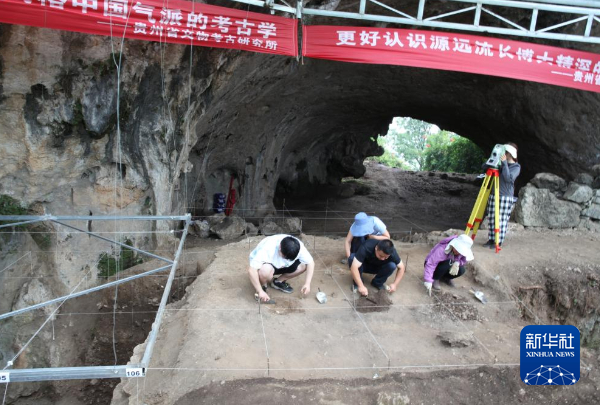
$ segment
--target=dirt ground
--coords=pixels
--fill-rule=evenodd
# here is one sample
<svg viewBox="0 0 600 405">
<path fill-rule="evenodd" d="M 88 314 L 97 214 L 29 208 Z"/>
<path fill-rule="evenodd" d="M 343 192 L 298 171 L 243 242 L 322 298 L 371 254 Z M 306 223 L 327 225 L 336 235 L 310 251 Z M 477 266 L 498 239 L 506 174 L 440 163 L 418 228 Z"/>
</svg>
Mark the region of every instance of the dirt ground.
<svg viewBox="0 0 600 405">
<path fill-rule="evenodd" d="M 218 241 L 189 238 L 184 251 L 185 267 L 173 289 L 150 367 L 145 378 L 123 380 L 114 393 L 111 404 L 237 404 L 250 401 L 268 404 L 291 403 L 347 404 L 518 403 L 600 404 L 600 359 L 598 333 L 600 298 L 600 235 L 571 230 L 534 230 L 513 226 L 499 255 L 480 245 L 487 239 L 481 230 L 474 245 L 475 260 L 453 290 L 449 286 L 429 298 L 422 284 L 422 263 L 432 244 L 442 236 L 440 231 L 453 228 L 462 233 L 479 188 L 473 176 L 402 172 L 369 162 L 365 178 L 348 181 L 356 192 L 350 198 L 339 198 L 339 190 L 332 190 L 321 199 L 285 200 L 286 212 L 303 218 L 303 240 L 317 263 L 310 294 L 305 298 L 298 293 L 304 277 L 290 281 L 296 291 L 288 295 L 270 289 L 276 305 L 257 305 L 246 272 L 248 254 L 263 237 L 243 238 L 230 244 Z M 357 211 L 366 211 L 378 216 L 388 225 L 407 270 L 398 291 L 391 295 L 370 291 L 371 302 L 351 293 L 348 267 L 339 262 L 343 257 L 343 239 Z M 526 387 L 519 379 L 519 334 L 522 327 L 534 324 L 575 324 L 590 337 L 582 351 L 582 379 L 573 387 Z M 114 289 L 72 302 L 56 321 L 58 333 L 80 334 L 77 365 L 113 364 L 111 307 Z M 148 333 L 163 286 L 159 277 L 121 289 L 116 331 L 118 363 L 123 364 Z M 78 405 L 110 403 L 115 380 L 49 383 L 30 397 L 11 402 L 6 403 Z M 473 298 L 470 289 L 482 291 L 490 301 L 485 305 Z M 314 296 L 319 289 L 328 295 L 327 304 L 319 304 Z M 97 317 L 86 316 L 75 322 L 76 312 L 95 312 Z"/>
<path fill-rule="evenodd" d="M 303 218 L 303 229 L 305 233 L 321 235 L 346 235 L 356 213 L 363 211 L 379 217 L 387 226 L 393 239 L 399 239 L 410 233 L 464 228 L 471 212 L 481 185 L 481 180 L 477 180 L 475 175 L 434 172 L 415 172 L 398 170 L 373 162 L 366 161 L 365 165 L 367 169 L 365 176 L 359 179 L 347 178 L 341 186 L 318 189 L 315 196 L 308 198 L 298 198 L 278 196 L 276 207 L 279 211 L 285 207 L 286 213 Z M 353 190 L 353 196 L 346 198 L 339 196 L 349 189 Z"/>
<path fill-rule="evenodd" d="M 303 282 L 302 276 L 289 282 L 296 291 L 288 295 L 271 290 L 275 305 L 257 305 L 246 274 L 247 255 L 263 237 L 254 237 L 222 247 L 210 266 L 188 289 L 184 299 L 170 306 L 157 343 L 158 349 L 145 378 L 126 381 L 116 390 L 113 404 L 149 404 L 236 403 L 243 401 L 338 404 L 447 403 L 538 403 L 543 399 L 552 403 L 599 403 L 598 351 L 584 348 L 582 377 L 576 386 L 545 391 L 524 386 L 518 376 L 520 330 L 538 316 L 540 323 L 557 323 L 558 311 L 549 311 L 545 302 L 539 308 L 519 298 L 518 288 L 539 285 L 552 298 L 551 281 L 554 276 L 580 290 L 587 280 L 600 274 L 599 236 L 573 232 L 541 232 L 518 230 L 512 233 L 511 244 L 498 254 L 477 244 L 474 249 L 475 263 L 454 289 L 448 287 L 429 298 L 422 284 L 422 263 L 431 246 L 424 242 L 409 243 L 396 241 L 396 247 L 409 267 L 398 291 L 390 296 L 391 303 L 381 305 L 383 311 L 373 311 L 372 303 L 350 293 L 350 274 L 340 260 L 343 256 L 341 239 L 307 235 L 303 239 L 317 263 L 311 294 L 305 298 L 298 292 Z M 471 289 L 483 291 L 490 302 L 481 305 L 470 293 Z M 319 289 L 328 295 L 327 304 L 318 304 L 314 295 Z M 443 335 L 454 336 L 466 343 L 448 346 Z M 576 280 L 569 281 L 570 269 L 578 268 Z M 597 285 L 589 294 L 598 296 Z"/>
</svg>

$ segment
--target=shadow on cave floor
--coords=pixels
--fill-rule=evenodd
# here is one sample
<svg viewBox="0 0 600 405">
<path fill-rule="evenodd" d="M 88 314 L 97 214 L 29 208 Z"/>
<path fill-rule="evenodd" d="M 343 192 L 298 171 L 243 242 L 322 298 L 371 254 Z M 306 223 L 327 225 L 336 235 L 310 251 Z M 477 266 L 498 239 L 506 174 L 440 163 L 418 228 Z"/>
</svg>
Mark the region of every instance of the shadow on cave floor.
<svg viewBox="0 0 600 405">
<path fill-rule="evenodd" d="M 340 186 L 319 187 L 311 197 L 298 197 L 279 195 L 276 200 L 276 209 L 281 210 L 284 206 L 286 215 L 297 216 L 303 219 L 303 232 L 310 234 L 320 234 L 345 237 L 356 213 L 362 211 L 377 216 L 385 223 L 393 238 L 398 239 L 412 232 L 427 232 L 452 228 L 461 229 L 465 227 L 481 184 L 474 175 L 434 172 L 415 172 L 386 167 L 378 163 L 366 161 L 365 165 L 367 169 L 364 177 L 357 179 L 345 179 Z"/>
</svg>

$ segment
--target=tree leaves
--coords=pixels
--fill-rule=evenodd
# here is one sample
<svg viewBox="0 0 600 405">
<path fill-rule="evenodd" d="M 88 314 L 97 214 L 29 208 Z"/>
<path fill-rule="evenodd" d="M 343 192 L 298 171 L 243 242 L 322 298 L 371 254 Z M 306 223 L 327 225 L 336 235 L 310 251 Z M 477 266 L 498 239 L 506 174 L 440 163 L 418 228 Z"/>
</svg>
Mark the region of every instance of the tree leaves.
<svg viewBox="0 0 600 405">
<path fill-rule="evenodd" d="M 449 131 L 441 130 L 435 125 L 408 117 L 398 117 L 392 122 L 384 142 L 381 138 L 377 139 L 387 152 L 377 160 L 381 163 L 392 167 L 409 168 L 413 170 L 433 170 L 447 172 L 474 173 L 479 172 L 486 157 L 479 147 L 469 140 Z"/>
</svg>

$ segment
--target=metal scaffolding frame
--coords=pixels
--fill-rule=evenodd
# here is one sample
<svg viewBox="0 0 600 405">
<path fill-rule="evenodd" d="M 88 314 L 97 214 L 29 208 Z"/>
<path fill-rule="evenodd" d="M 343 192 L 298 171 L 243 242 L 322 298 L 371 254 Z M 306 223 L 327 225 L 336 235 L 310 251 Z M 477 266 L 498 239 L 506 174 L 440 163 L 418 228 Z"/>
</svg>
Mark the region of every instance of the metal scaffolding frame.
<svg viewBox="0 0 600 405">
<path fill-rule="evenodd" d="M 168 265 L 152 270 L 91 288 L 0 315 L 0 320 L 56 303 L 61 303 L 69 299 L 77 297 L 108 288 L 165 270 L 170 268 L 170 272 L 155 319 L 148 337 L 144 354 L 140 363 L 136 364 L 109 366 L 36 368 L 32 369 L 10 369 L 0 370 L 0 383 L 82 379 L 143 377 L 149 365 L 179 261 L 192 219 L 190 214 L 180 216 L 56 216 L 52 215 L 32 216 L 0 216 L 0 221 L 14 221 L 7 224 L 1 224 L 0 228 L 14 227 L 19 225 L 46 221 L 50 221 L 108 242 L 168 263 Z M 127 220 L 135 220 L 154 221 L 163 220 L 186 221 L 179 244 L 173 260 L 109 239 L 92 232 L 83 230 L 66 224 L 60 221 L 93 221 L 112 220 L 118 221 Z M 13 365 L 10 361 L 8 366 Z"/>
<path fill-rule="evenodd" d="M 600 33 L 592 36 L 592 27 L 600 25 L 600 0 L 532 0 L 528 1 L 506 0 L 418 0 L 418 9 L 409 11 L 392 7 L 379 0 L 360 0 L 356 12 L 336 11 L 304 6 L 302 0 L 298 1 L 296 7 L 292 7 L 283 0 L 279 0 L 285 5 L 276 4 L 274 0 L 231 0 L 237 2 L 270 9 L 272 14 L 275 10 L 294 14 L 298 18 L 308 15 L 391 23 L 406 25 L 505 35 L 562 41 L 570 41 L 600 44 Z M 523 26 L 510 18 L 499 14 L 498 10 L 493 11 L 490 7 L 504 7 L 508 9 L 516 9 L 527 10 L 530 14 L 529 26 Z M 538 23 L 539 12 L 568 15 L 569 20 L 547 27 L 540 27 Z M 472 21 L 464 23 L 441 21 L 446 18 L 465 13 L 473 13 Z M 575 25 L 585 21 L 585 27 L 577 28 L 581 31 L 578 35 L 555 32 L 558 28 Z M 432 6 L 442 3 L 456 3 L 463 8 L 449 12 L 441 13 Z M 501 27 L 481 24 L 481 15 L 487 15 L 509 27 Z M 380 14 L 383 8 L 396 16 Z M 405 8 L 414 9 L 416 1 Z"/>
</svg>

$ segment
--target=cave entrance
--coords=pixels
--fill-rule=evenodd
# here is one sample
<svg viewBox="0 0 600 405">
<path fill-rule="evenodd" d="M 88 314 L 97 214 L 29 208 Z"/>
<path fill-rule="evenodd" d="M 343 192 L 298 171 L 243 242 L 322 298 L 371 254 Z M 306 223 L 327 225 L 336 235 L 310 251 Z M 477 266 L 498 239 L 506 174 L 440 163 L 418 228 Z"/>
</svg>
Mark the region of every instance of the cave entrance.
<svg viewBox="0 0 600 405">
<path fill-rule="evenodd" d="M 274 204 L 280 215 L 300 217 L 303 221 L 303 231 L 307 233 L 341 237 L 346 235 L 356 213 L 362 212 L 379 217 L 386 225 L 393 239 L 405 239 L 412 234 L 452 228 L 463 229 L 467 221 L 481 184 L 476 178 L 486 157 L 481 149 L 470 140 L 455 133 L 442 129 L 434 124 L 407 117 L 397 117 L 392 120 L 385 133 L 371 139 L 379 145 L 379 156 L 368 157 L 363 163 L 366 170 L 361 177 L 345 177 L 341 181 L 308 187 L 309 195 L 298 194 L 289 184 L 279 182 Z"/>
<path fill-rule="evenodd" d="M 377 144 L 382 147 L 384 152 L 381 156 L 370 157 L 366 159 L 374 161 L 387 166 L 404 170 L 419 171 L 431 171 L 474 174 L 481 172 L 481 165 L 485 160 L 486 156 L 479 146 L 468 139 L 453 132 L 442 129 L 434 124 L 408 117 L 395 117 L 390 124 L 387 134 L 378 137 Z"/>
</svg>

